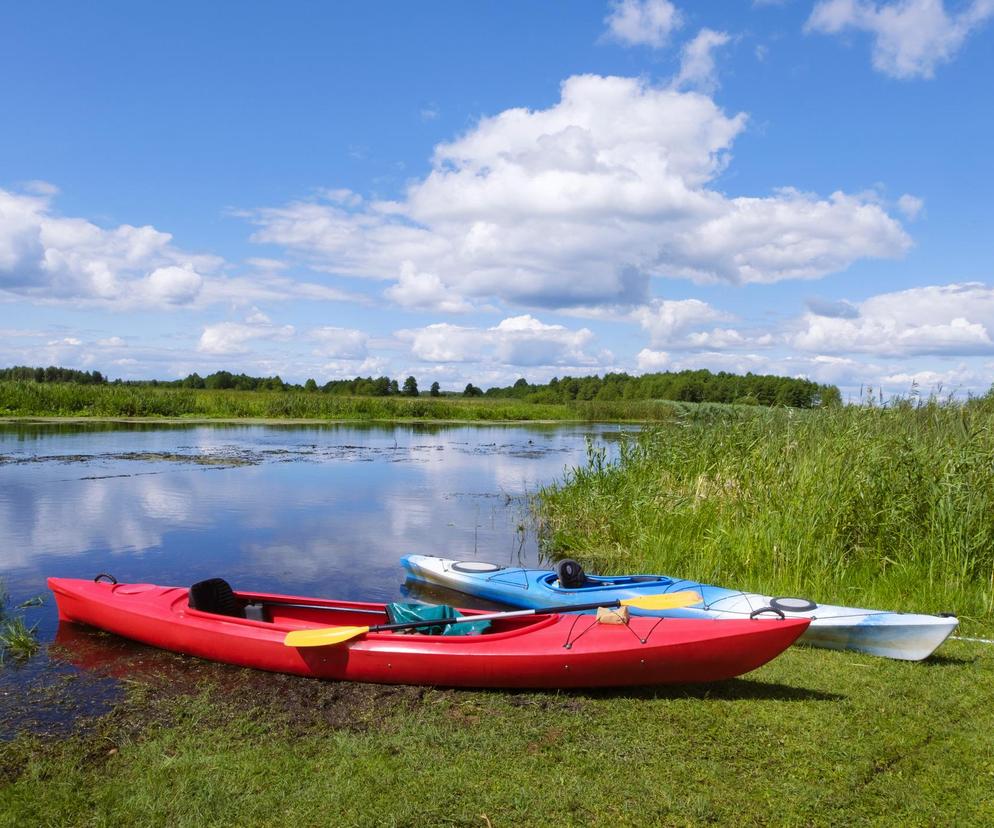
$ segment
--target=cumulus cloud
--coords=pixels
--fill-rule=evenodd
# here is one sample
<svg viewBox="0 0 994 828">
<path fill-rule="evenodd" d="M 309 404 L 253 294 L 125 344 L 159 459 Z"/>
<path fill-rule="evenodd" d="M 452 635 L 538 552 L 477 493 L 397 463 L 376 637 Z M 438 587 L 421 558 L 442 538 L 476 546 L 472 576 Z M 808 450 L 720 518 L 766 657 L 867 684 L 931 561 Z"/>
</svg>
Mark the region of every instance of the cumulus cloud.
<svg viewBox="0 0 994 828">
<path fill-rule="evenodd" d="M 360 330 L 329 326 L 313 329 L 308 336 L 317 343 L 314 353 L 320 356 L 342 360 L 361 360 L 366 358 L 368 353 L 368 335 Z"/>
<path fill-rule="evenodd" d="M 643 45 L 659 49 L 667 43 L 672 32 L 682 24 L 682 18 L 677 8 L 667 0 L 615 0 L 611 4 L 611 11 L 605 19 L 607 37 L 625 45 Z"/>
<path fill-rule="evenodd" d="M 897 207 L 908 220 L 912 221 L 918 218 L 924 208 L 924 200 L 910 194 L 905 194 L 900 196 L 897 202 Z"/>
<path fill-rule="evenodd" d="M 203 284 L 203 277 L 194 271 L 192 267 L 188 265 L 183 267 L 173 266 L 157 268 L 147 278 L 146 288 L 148 295 L 154 299 L 167 304 L 185 304 L 191 302 L 200 291 Z"/>
<path fill-rule="evenodd" d="M 249 352 L 251 342 L 271 340 L 284 341 L 293 337 L 295 330 L 292 325 L 277 326 L 272 324 L 264 315 L 253 315 L 243 323 L 235 322 L 222 322 L 206 326 L 201 335 L 197 349 L 201 353 L 220 355 L 241 354 Z"/>
<path fill-rule="evenodd" d="M 632 313 L 632 317 L 645 330 L 650 334 L 650 344 L 654 347 L 675 343 L 688 331 L 704 324 L 730 318 L 727 313 L 717 310 L 707 303 L 696 299 L 685 300 L 659 300 L 637 309 Z"/>
<path fill-rule="evenodd" d="M 418 272 L 412 261 L 406 261 L 402 263 L 398 282 L 384 291 L 384 295 L 402 307 L 413 309 L 433 310 L 452 313 L 466 312 L 472 309 L 471 304 L 460 298 L 443 283 L 439 276 L 433 273 Z"/>
<path fill-rule="evenodd" d="M 203 285 L 203 272 L 210 272 L 221 265 L 217 257 L 185 253 L 173 245 L 171 235 L 147 226 L 122 225 L 107 229 L 80 218 L 66 218 L 54 213 L 51 202 L 56 190 L 35 185 L 31 194 L 0 190 L 0 289 L 16 295 L 48 300 L 85 301 L 124 306 L 162 306 L 188 304 L 196 298 Z"/>
<path fill-rule="evenodd" d="M 439 323 L 415 330 L 399 331 L 397 335 L 399 339 L 410 342 L 411 352 L 420 361 L 435 363 L 495 363 L 500 365 L 529 367 L 544 366 L 597 366 L 597 358 L 585 352 L 585 348 L 592 343 L 593 333 L 587 329 L 572 330 L 560 325 L 545 324 L 529 315 L 505 318 L 498 325 L 484 329 Z"/>
<path fill-rule="evenodd" d="M 790 339 L 791 344 L 801 349 L 826 353 L 869 353 L 892 356 L 905 356 L 925 354 L 965 355 L 994 353 L 994 289 L 979 282 L 914 288 L 875 296 L 859 304 L 857 314 L 831 315 L 808 313 L 801 318 L 797 331 Z"/>
<path fill-rule="evenodd" d="M 705 93 L 712 93 L 718 85 L 714 56 L 714 50 L 728 43 L 731 37 L 726 33 L 704 28 L 690 41 L 684 45 L 682 50 L 680 70 L 673 82 L 674 88 L 684 88 L 695 89 Z"/>
<path fill-rule="evenodd" d="M 887 3 L 877 3 L 872 0 L 822 0 L 814 8 L 805 26 L 805 31 L 837 34 L 851 29 L 870 33 L 873 38 L 872 62 L 875 69 L 895 78 L 905 79 L 918 77 L 931 78 L 939 64 L 952 60 L 970 33 L 978 28 L 994 15 L 994 0 L 972 0 L 958 12 L 948 13 L 942 0 L 903 0 Z"/>
<path fill-rule="evenodd" d="M 745 114 L 727 115 L 703 94 L 656 87 L 638 78 L 574 76 L 563 83 L 561 101 L 545 110 L 511 109 L 484 119 L 457 140 L 436 146 L 430 174 L 410 184 L 401 200 L 368 202 L 352 192 L 335 191 L 318 198 L 250 212 L 256 242 L 282 245 L 316 269 L 389 281 L 388 297 L 406 306 L 461 309 L 466 301 L 490 297 L 530 307 L 565 308 L 609 304 L 636 306 L 646 302 L 651 277 L 681 277 L 703 282 L 758 283 L 817 278 L 843 269 L 858 258 L 900 256 L 911 244 L 901 225 L 882 208 L 877 197 L 836 192 L 825 198 L 786 187 L 764 196 L 730 198 L 710 186 L 728 163 L 732 142 L 747 124 Z"/>
<path fill-rule="evenodd" d="M 215 303 L 243 304 L 299 298 L 327 301 L 368 301 L 368 297 L 357 296 L 335 288 L 278 275 L 287 265 L 273 259 L 252 259 L 245 263 L 256 272 L 245 275 L 228 275 L 224 260 L 214 255 L 189 253 L 176 247 L 170 234 L 149 226 L 120 225 L 106 229 L 82 218 L 59 216 L 51 203 L 58 189 L 43 182 L 31 182 L 24 193 L 0 189 L 0 298 L 27 299 L 38 302 L 83 304 L 118 310 L 186 308 L 199 308 Z"/>
</svg>

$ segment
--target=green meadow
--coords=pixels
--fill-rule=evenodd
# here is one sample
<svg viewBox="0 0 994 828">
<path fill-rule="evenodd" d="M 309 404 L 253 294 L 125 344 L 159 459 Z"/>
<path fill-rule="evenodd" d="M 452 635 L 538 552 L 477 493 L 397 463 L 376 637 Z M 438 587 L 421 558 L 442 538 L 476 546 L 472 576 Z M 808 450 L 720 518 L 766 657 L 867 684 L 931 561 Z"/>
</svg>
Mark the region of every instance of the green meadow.
<svg viewBox="0 0 994 828">
<path fill-rule="evenodd" d="M 23 737 L 0 745 L 0 825 L 93 826 L 127 825 L 486 826 L 685 826 L 990 825 L 994 817 L 994 707 L 991 703 L 994 657 L 984 645 L 952 641 L 926 663 L 910 663 L 797 647 L 744 678 L 709 686 L 584 693 L 481 692 L 346 685 L 197 664 L 176 656 L 170 675 L 203 673 L 200 683 L 178 694 L 170 682 L 132 680 L 127 700 L 67 738 Z"/>
</svg>

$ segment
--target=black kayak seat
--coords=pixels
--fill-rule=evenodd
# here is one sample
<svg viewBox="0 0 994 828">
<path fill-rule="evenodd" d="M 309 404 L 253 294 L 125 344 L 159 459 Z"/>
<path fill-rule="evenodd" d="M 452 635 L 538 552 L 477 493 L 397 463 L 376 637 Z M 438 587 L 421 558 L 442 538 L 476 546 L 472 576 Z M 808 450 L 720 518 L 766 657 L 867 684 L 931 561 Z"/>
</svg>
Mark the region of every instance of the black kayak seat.
<svg viewBox="0 0 994 828">
<path fill-rule="evenodd" d="M 587 583 L 587 577 L 580 563 L 572 559 L 563 559 L 556 564 L 556 573 L 560 587 L 566 589 L 576 589 L 584 587 Z"/>
<path fill-rule="evenodd" d="M 245 609 L 238 600 L 228 582 L 221 578 L 211 578 L 194 584 L 189 588 L 188 604 L 191 608 L 204 612 L 240 618 L 246 618 Z"/>
<path fill-rule="evenodd" d="M 569 589 L 577 589 L 587 587 L 596 587 L 619 586 L 624 584 L 670 582 L 671 579 L 661 576 L 652 575 L 618 576 L 617 580 L 595 579 L 588 578 L 580 563 L 572 559 L 563 559 L 557 563 L 555 570 L 560 588 Z"/>
</svg>

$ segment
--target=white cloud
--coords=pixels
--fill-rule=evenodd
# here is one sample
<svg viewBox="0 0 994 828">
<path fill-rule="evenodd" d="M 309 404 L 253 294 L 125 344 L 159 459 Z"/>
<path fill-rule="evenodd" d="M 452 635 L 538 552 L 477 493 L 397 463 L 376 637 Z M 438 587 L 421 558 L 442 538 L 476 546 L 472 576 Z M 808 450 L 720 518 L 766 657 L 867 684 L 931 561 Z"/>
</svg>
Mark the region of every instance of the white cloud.
<svg viewBox="0 0 994 828">
<path fill-rule="evenodd" d="M 293 325 L 276 326 L 264 319 L 257 319 L 243 323 L 231 322 L 223 322 L 205 326 L 196 349 L 203 353 L 221 355 L 248 353 L 250 343 L 261 340 L 272 340 L 283 341 L 291 338 L 295 331 Z"/>
<path fill-rule="evenodd" d="M 659 49 L 668 42 L 670 34 L 682 24 L 681 14 L 674 5 L 666 0 L 614 0 L 611 4 L 611 11 L 604 21 L 607 26 L 607 37 L 626 45 L 643 45 Z"/>
<path fill-rule="evenodd" d="M 282 245 L 316 268 L 335 273 L 390 281 L 389 298 L 412 307 L 462 308 L 464 302 L 492 297 L 523 306 L 557 308 L 611 304 L 634 306 L 645 302 L 651 277 L 682 277 L 702 282 L 769 283 L 785 279 L 816 278 L 843 269 L 861 257 L 899 257 L 911 243 L 899 223 L 885 212 L 876 196 L 839 193 L 823 198 L 785 187 L 767 196 L 729 198 L 709 186 L 727 165 L 732 141 L 745 126 L 746 115 L 727 116 L 706 95 L 654 87 L 637 78 L 574 76 L 563 83 L 561 101 L 546 110 L 512 109 L 482 120 L 462 137 L 436 147 L 430 174 L 412 183 L 401 201 L 365 202 L 352 192 L 248 213 L 257 226 L 254 241 Z"/>
<path fill-rule="evenodd" d="M 858 315 L 829 316 L 807 313 L 800 320 L 799 329 L 789 340 L 795 347 L 827 353 L 870 353 L 893 356 L 924 354 L 968 355 L 994 353 L 994 289 L 979 283 L 966 283 L 921 287 L 876 296 L 858 304 Z"/>
<path fill-rule="evenodd" d="M 368 353 L 368 335 L 359 330 L 329 326 L 325 326 L 311 331 L 309 336 L 318 343 L 314 353 L 320 356 L 341 360 L 361 360 L 366 358 Z"/>
<path fill-rule="evenodd" d="M 203 284 L 203 278 L 188 265 L 183 267 L 173 266 L 157 268 L 147 278 L 146 289 L 149 296 L 160 302 L 168 304 L 186 304 L 195 299 Z"/>
<path fill-rule="evenodd" d="M 369 301 L 368 297 L 350 294 L 341 290 L 276 274 L 287 266 L 273 259 L 253 259 L 246 262 L 258 272 L 243 277 L 224 274 L 225 262 L 219 257 L 182 251 L 173 244 L 171 235 L 149 226 L 137 227 L 125 224 L 107 229 L 81 218 L 59 216 L 51 208 L 56 188 L 43 182 L 32 182 L 31 194 L 0 190 L 0 298 L 51 304 L 63 303 L 125 311 L 141 309 L 200 308 L 216 303 L 242 304 L 300 298 L 324 301 Z"/>
<path fill-rule="evenodd" d="M 942 0 L 903 0 L 887 3 L 876 3 L 871 0 L 822 0 L 814 8 L 804 30 L 835 34 L 851 29 L 870 33 L 874 37 L 872 60 L 874 68 L 890 76 L 903 79 L 933 76 L 937 65 L 952 60 L 970 33 L 983 24 L 994 14 L 994 0 L 972 0 L 958 13 L 948 13 Z"/>
<path fill-rule="evenodd" d="M 397 337 L 410 341 L 412 354 L 421 361 L 442 363 L 463 362 L 477 362 L 483 358 L 488 349 L 489 343 L 485 334 L 480 329 L 457 326 L 445 323 L 436 323 L 414 331 L 399 331 Z"/>
<path fill-rule="evenodd" d="M 418 272 L 412 261 L 406 261 L 402 263 L 398 282 L 384 291 L 384 295 L 402 307 L 414 309 L 434 310 L 451 313 L 460 313 L 472 310 L 472 306 L 449 289 L 435 273 Z"/>
<path fill-rule="evenodd" d="M 912 221 L 918 218 L 924 208 L 924 200 L 910 194 L 905 194 L 900 196 L 897 202 L 897 207 L 907 219 Z"/>
<path fill-rule="evenodd" d="M 173 246 L 171 236 L 150 226 L 136 227 L 127 224 L 105 229 L 83 219 L 57 216 L 51 209 L 52 187 L 42 188 L 36 184 L 32 189 L 41 195 L 21 194 L 0 190 L 0 289 L 16 295 L 52 301 L 86 301 L 124 307 L 188 304 L 196 298 L 203 283 L 203 273 L 220 267 L 221 260 L 215 257 L 185 253 Z"/>
<path fill-rule="evenodd" d="M 730 38 L 727 33 L 704 28 L 682 48 L 680 70 L 673 82 L 674 88 L 684 88 L 695 89 L 705 93 L 711 93 L 717 88 L 718 82 L 713 51 L 729 42 Z"/>
<path fill-rule="evenodd" d="M 905 369 L 879 377 L 878 384 L 894 393 L 908 394 L 914 386 L 922 395 L 943 391 L 947 393 L 965 389 L 985 388 L 991 384 L 991 375 L 989 371 L 979 371 L 964 364 L 953 368 L 939 371 L 930 369 L 914 370 Z"/>
<path fill-rule="evenodd" d="M 689 330 L 710 322 L 728 319 L 729 315 L 712 307 L 708 303 L 695 299 L 685 300 L 659 300 L 635 310 L 631 315 L 650 335 L 650 344 L 654 347 L 675 343 Z"/>
<path fill-rule="evenodd" d="M 693 349 L 728 350 L 747 348 L 767 348 L 777 344 L 777 338 L 769 333 L 750 334 L 729 328 L 715 328 L 709 331 L 702 331 L 688 334 L 684 347 Z"/>
<path fill-rule="evenodd" d="M 495 365 L 533 367 L 542 366 L 597 366 L 598 359 L 586 353 L 585 349 L 593 340 L 593 333 L 586 328 L 572 330 L 560 325 L 545 324 L 529 315 L 505 318 L 498 325 L 484 329 L 438 323 L 416 330 L 398 331 L 398 339 L 410 342 L 412 355 L 423 362 L 442 363 L 477 363 Z"/>
<path fill-rule="evenodd" d="M 639 371 L 643 373 L 662 372 L 670 370 L 672 362 L 669 353 L 646 348 L 640 351 L 636 357 L 636 362 Z"/>
</svg>

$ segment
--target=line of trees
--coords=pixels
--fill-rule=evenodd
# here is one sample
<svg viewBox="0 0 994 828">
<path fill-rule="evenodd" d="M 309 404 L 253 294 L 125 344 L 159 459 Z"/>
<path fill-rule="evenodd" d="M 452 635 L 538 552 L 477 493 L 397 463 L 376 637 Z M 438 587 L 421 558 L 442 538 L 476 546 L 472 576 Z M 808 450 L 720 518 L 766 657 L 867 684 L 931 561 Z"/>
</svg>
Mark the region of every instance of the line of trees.
<svg viewBox="0 0 994 828">
<path fill-rule="evenodd" d="M 469 382 L 460 395 L 467 397 L 509 398 L 538 403 L 566 403 L 578 400 L 661 400 L 749 404 L 766 406 L 781 405 L 799 408 L 839 405 L 842 397 L 836 386 L 815 383 L 809 380 L 772 375 L 715 373 L 702 369 L 631 376 L 625 373 L 609 373 L 604 376 L 556 377 L 546 384 L 531 384 L 523 377 L 508 387 L 493 387 L 485 391 Z M 410 375 L 401 383 L 386 376 L 331 380 L 320 386 L 312 377 L 302 385 L 286 383 L 279 377 L 254 377 L 222 370 L 203 377 L 196 373 L 174 381 L 146 380 L 126 381 L 114 380 L 112 384 L 228 390 L 294 390 L 341 396 L 422 396 L 416 378 Z M 68 382 L 84 384 L 105 384 L 109 381 L 98 371 L 86 372 L 57 367 L 39 368 L 17 366 L 0 370 L 0 379 L 42 382 Z M 437 380 L 431 384 L 428 396 L 437 397 L 443 393 Z"/>
<path fill-rule="evenodd" d="M 523 377 L 508 387 L 487 389 L 486 396 L 502 398 L 510 397 L 535 402 L 552 403 L 579 400 L 661 400 L 749 404 L 766 406 L 781 405 L 800 408 L 841 405 L 841 394 L 836 386 L 815 383 L 809 380 L 772 375 L 715 373 L 702 369 L 648 374 L 633 376 L 623 373 L 609 373 L 602 378 L 598 376 L 553 378 L 548 384 L 529 384 Z"/>
<path fill-rule="evenodd" d="M 72 383 L 90 385 L 107 383 L 107 379 L 98 371 L 88 372 L 52 366 L 46 368 L 23 366 L 15 366 L 10 368 L 0 369 L 0 380 L 19 381 L 31 381 L 41 383 Z"/>
</svg>

